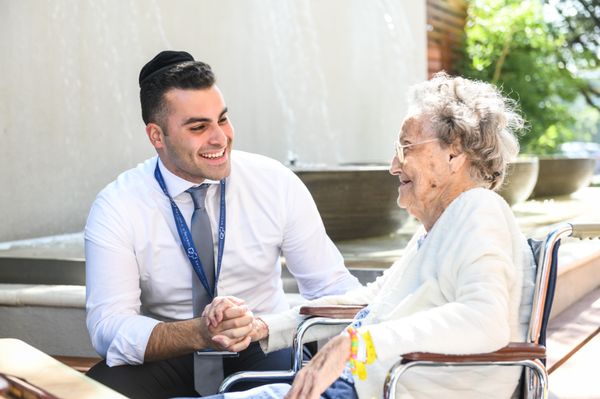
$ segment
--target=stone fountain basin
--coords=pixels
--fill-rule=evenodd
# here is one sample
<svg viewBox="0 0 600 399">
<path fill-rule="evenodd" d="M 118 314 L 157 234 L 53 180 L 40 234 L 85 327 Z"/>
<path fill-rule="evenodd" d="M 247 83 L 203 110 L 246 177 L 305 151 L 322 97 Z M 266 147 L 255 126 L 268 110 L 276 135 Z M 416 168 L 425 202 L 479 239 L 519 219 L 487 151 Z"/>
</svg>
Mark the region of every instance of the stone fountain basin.
<svg viewBox="0 0 600 399">
<path fill-rule="evenodd" d="M 382 275 L 385 269 L 381 268 L 348 268 L 349 272 L 359 280 L 360 284 L 365 285 L 368 283 L 375 281 L 378 277 Z M 288 294 L 299 294 L 299 289 L 296 280 L 286 267 L 283 267 L 281 276 L 283 284 L 284 292 Z"/>
<path fill-rule="evenodd" d="M 589 158 L 558 158 L 544 157 L 539 159 L 539 170 L 538 179 L 532 194 L 532 198 L 537 198 L 561 196 L 570 194 L 589 184 L 592 178 L 596 160 Z"/>
<path fill-rule="evenodd" d="M 534 157 L 519 158 L 508 164 L 505 179 L 498 192 L 507 202 L 510 206 L 526 200 L 532 193 L 537 181 L 539 169 L 539 165 L 538 158 Z"/>
<path fill-rule="evenodd" d="M 398 178 L 389 174 L 388 166 L 342 165 L 344 166 L 327 167 L 293 168 L 294 172 L 299 176 L 311 193 L 323 220 L 327 233 L 334 241 L 338 241 L 388 235 L 396 232 L 407 219 L 408 214 L 397 206 L 398 188 Z"/>
</svg>

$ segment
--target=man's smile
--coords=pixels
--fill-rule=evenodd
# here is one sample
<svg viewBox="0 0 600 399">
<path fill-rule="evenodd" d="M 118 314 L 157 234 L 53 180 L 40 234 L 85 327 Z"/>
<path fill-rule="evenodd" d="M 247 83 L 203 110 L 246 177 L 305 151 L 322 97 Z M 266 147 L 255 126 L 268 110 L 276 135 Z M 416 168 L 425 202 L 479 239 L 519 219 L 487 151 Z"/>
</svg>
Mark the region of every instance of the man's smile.
<svg viewBox="0 0 600 399">
<path fill-rule="evenodd" d="M 219 151 L 215 152 L 210 152 L 200 153 L 200 156 L 207 159 L 217 159 L 223 157 L 225 153 L 226 148 L 224 148 Z"/>
</svg>

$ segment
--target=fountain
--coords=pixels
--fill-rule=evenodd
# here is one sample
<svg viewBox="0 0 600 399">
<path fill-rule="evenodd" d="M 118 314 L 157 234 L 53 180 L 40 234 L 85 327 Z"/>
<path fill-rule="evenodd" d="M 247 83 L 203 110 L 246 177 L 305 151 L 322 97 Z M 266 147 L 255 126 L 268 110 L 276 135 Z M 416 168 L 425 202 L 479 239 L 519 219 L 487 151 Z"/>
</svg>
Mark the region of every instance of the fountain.
<svg viewBox="0 0 600 399">
<path fill-rule="evenodd" d="M 507 165 L 506 176 L 504 182 L 498 192 L 511 206 L 518 203 L 526 200 L 531 194 L 536 184 L 539 169 L 538 158 L 534 157 L 521 157 Z"/>
<path fill-rule="evenodd" d="M 592 178 L 596 161 L 590 158 L 573 158 L 551 157 L 544 157 L 539 159 L 539 176 L 532 195 L 533 198 L 552 197 L 568 195 L 589 184 Z"/>
<path fill-rule="evenodd" d="M 269 64 L 269 77 L 273 82 L 276 101 L 274 108 L 279 115 L 285 143 L 288 164 L 306 185 L 314 198 L 328 233 L 334 241 L 338 241 L 388 235 L 397 231 L 409 215 L 396 205 L 398 181 L 389 174 L 387 164 L 380 163 L 391 158 L 393 136 L 399 126 L 404 107 L 403 100 L 409 84 L 425 77 L 411 76 L 412 67 L 405 62 L 405 54 L 417 51 L 415 45 L 419 39 L 411 28 L 411 20 L 404 5 L 386 0 L 377 0 L 357 7 L 341 7 L 325 6 L 321 3 L 301 0 L 290 3 L 275 2 L 261 18 L 262 22 L 254 34 L 268 43 L 264 48 Z M 321 17 L 329 11 L 335 14 L 337 28 L 332 30 L 329 21 Z M 355 26 L 362 26 L 359 35 Z"/>
<path fill-rule="evenodd" d="M 398 230 L 403 222 L 408 218 L 408 214 L 397 206 L 398 188 L 398 179 L 389 173 L 387 166 L 367 165 L 341 165 L 343 166 L 317 168 L 313 167 L 297 168 L 293 169 L 310 191 L 316 203 L 328 234 L 335 241 L 372 237 L 392 234 Z"/>
</svg>

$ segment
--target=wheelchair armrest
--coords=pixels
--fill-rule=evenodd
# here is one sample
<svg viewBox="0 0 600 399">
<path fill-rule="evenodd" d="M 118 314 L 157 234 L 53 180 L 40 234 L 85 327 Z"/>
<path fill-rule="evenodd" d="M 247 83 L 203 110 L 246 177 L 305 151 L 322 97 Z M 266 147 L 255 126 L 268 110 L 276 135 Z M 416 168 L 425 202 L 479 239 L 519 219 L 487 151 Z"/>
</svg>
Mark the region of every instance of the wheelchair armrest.
<svg viewBox="0 0 600 399">
<path fill-rule="evenodd" d="M 590 239 L 596 238 L 600 238 L 600 224 L 596 223 L 571 223 L 572 229 L 571 236 L 576 238 L 583 239 L 589 238 Z"/>
<path fill-rule="evenodd" d="M 432 353 L 418 352 L 409 353 L 402 355 L 402 363 L 404 364 L 415 361 L 446 362 L 458 363 L 463 362 L 478 362 L 517 361 L 535 359 L 544 359 L 546 356 L 546 347 L 538 344 L 512 342 L 495 352 L 480 354 L 456 355 L 448 355 Z"/>
<path fill-rule="evenodd" d="M 465 355 L 447 355 L 431 353 L 417 352 L 404 354 L 401 359 L 390 368 L 385 379 L 384 394 L 384 399 L 396 399 L 396 385 L 403 374 L 413 366 L 422 367 L 452 366 L 456 367 L 465 366 L 489 365 L 512 366 L 523 366 L 533 371 L 539 380 L 535 397 L 547 398 L 547 373 L 543 364 L 540 359 L 544 359 L 546 355 L 545 347 L 539 344 L 511 342 L 506 346 L 497 351 L 489 353 Z"/>
<path fill-rule="evenodd" d="M 301 315 L 312 316 L 324 317 L 336 319 L 353 319 L 356 314 L 367 305 L 321 305 L 319 306 L 302 306 L 299 311 Z"/>
</svg>

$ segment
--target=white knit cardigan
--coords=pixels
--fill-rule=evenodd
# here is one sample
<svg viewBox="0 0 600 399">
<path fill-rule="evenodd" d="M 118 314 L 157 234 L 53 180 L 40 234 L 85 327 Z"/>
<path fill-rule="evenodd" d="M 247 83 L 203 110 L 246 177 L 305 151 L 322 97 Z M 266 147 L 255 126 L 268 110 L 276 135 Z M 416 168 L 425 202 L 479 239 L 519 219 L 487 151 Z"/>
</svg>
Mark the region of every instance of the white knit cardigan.
<svg viewBox="0 0 600 399">
<path fill-rule="evenodd" d="M 463 193 L 452 202 L 439 218 L 418 249 L 417 241 L 426 233 L 421 227 L 407 245 L 404 256 L 374 282 L 343 295 L 320 298 L 309 304 L 369 304 L 370 311 L 359 331 L 369 330 L 377 352 L 377 360 L 367 367 L 367 380 L 354 379 L 359 398 L 381 398 L 386 372 L 403 354 L 418 351 L 451 354 L 468 354 L 495 351 L 511 341 L 523 341 L 527 327 L 518 321 L 524 270 L 530 270 L 533 259 L 525 238 L 520 231 L 510 208 L 502 198 L 490 190 L 475 188 Z M 509 398 L 517 383 L 520 372 L 519 368 L 486 367 L 451 370 L 444 368 L 418 368 L 405 374 L 396 390 L 400 398 Z M 260 316 L 268 324 L 270 335 L 260 343 L 265 351 L 273 351 L 291 345 L 294 329 L 301 319 L 296 308 L 286 313 Z M 325 335 L 331 335 L 331 330 L 323 329 L 313 334 L 312 338 L 321 338 Z"/>
</svg>

